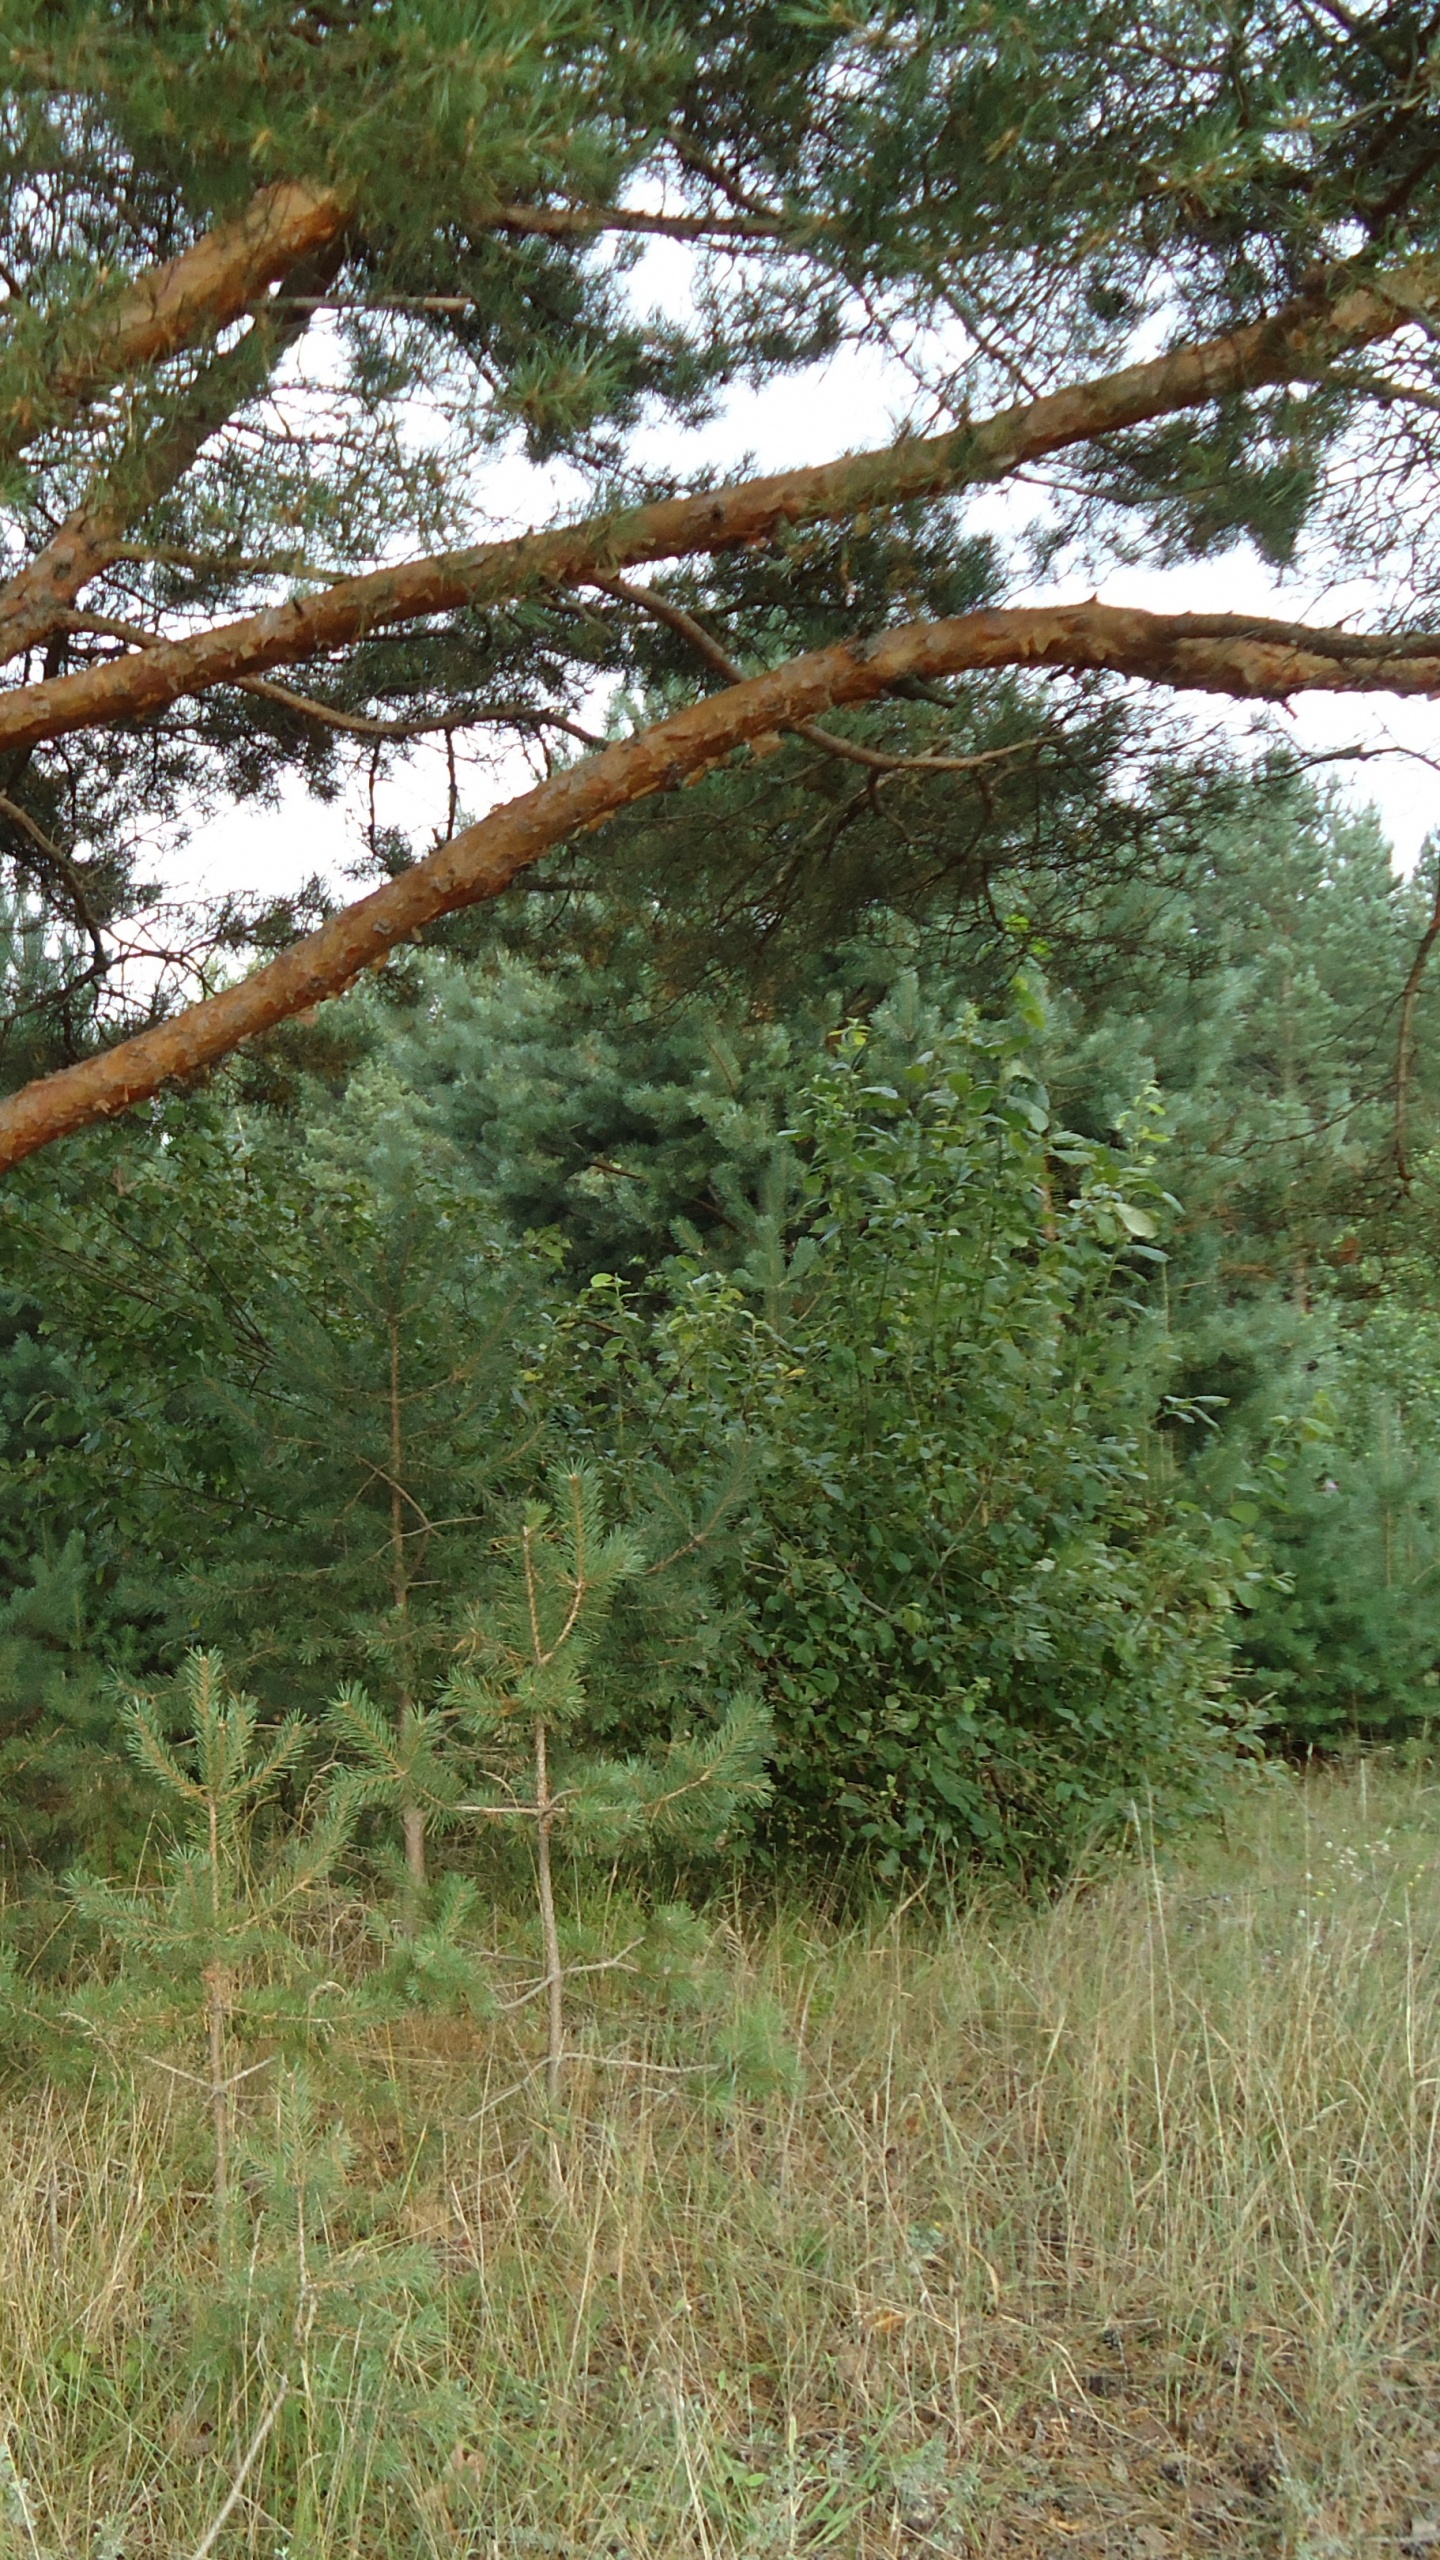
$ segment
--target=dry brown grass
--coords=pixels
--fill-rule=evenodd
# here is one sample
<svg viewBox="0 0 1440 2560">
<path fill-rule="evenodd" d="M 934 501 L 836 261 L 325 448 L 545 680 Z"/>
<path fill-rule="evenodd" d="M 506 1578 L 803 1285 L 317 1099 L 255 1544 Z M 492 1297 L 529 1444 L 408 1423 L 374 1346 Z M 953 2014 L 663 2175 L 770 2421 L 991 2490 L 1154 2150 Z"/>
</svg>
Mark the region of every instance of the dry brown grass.
<svg viewBox="0 0 1440 2560">
<path fill-rule="evenodd" d="M 24 2095 L 4 2115 L 0 2409 L 28 2499 L 0 2490 L 16 2552 L 106 2556 L 194 2551 L 283 2372 L 291 2396 L 216 2547 L 262 2555 L 626 2555 L 638 2560 L 725 2560 L 802 2553 L 1282 2554 L 1328 2560 L 1440 2545 L 1440 2238 L 1440 1792 L 1416 1778 L 1370 1773 L 1263 1790 L 1239 1808 L 1231 1835 L 1162 1870 L 1146 1859 L 1040 1917 L 974 1912 L 944 1925 L 918 1911 L 859 1930 L 722 1924 L 737 2019 L 772 2006 L 801 2062 L 743 2097 L 684 2067 L 699 2034 L 628 2011 L 607 1981 L 579 2029 L 560 2173 L 526 2067 L 529 2011 L 499 2030 L 429 2026 L 374 2046 L 325 2083 L 321 2132 L 343 2112 L 356 2146 L 342 2188 L 309 2218 L 304 2289 L 286 2221 L 252 2203 L 228 2292 L 213 2259 L 201 2120 L 183 2095 Z"/>
</svg>

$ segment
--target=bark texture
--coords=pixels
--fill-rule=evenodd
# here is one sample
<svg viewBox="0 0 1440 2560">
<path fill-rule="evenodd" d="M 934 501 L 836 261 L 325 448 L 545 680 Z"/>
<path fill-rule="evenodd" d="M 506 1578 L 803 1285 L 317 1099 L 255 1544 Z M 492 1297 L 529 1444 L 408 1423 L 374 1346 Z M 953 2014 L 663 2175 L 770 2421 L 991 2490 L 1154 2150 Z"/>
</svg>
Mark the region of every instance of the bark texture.
<svg viewBox="0 0 1440 2560">
<path fill-rule="evenodd" d="M 98 1056 L 29 1085 L 0 1106 L 0 1170 L 216 1062 L 248 1039 L 349 986 L 363 970 L 438 917 L 496 896 L 544 852 L 637 799 L 680 784 L 750 741 L 813 719 L 827 709 L 874 700 L 905 678 L 931 679 L 1004 667 L 1109 672 L 1177 689 L 1279 701 L 1301 690 L 1440 695 L 1440 634 L 1352 634 L 1241 616 L 1169 616 L 1087 603 L 985 612 L 905 626 L 808 654 L 712 696 L 553 777 L 459 833 L 422 862 L 357 902 L 238 984 Z"/>
<path fill-rule="evenodd" d="M 171 261 L 140 276 L 113 302 L 105 303 L 62 334 L 70 341 L 38 388 L 14 398 L 0 416 L 0 458 L 10 458 L 78 405 L 126 376 L 162 360 L 241 316 L 269 285 L 340 236 L 351 210 L 339 193 L 302 182 L 283 181 L 259 191 L 240 216 L 206 234 Z"/>
<path fill-rule="evenodd" d="M 341 648 L 378 629 L 470 605 L 488 606 L 553 587 L 585 583 L 637 564 L 764 543 L 793 526 L 831 520 L 1002 478 L 1046 456 L 1246 389 L 1316 377 L 1343 356 L 1440 311 L 1440 265 L 1418 261 L 1368 278 L 1343 269 L 1274 315 L 1224 336 L 1008 408 L 987 420 L 830 462 L 354 577 L 252 615 L 108 663 L 0 694 L 0 752 L 19 751 L 89 727 L 155 717 L 178 699 Z"/>
</svg>

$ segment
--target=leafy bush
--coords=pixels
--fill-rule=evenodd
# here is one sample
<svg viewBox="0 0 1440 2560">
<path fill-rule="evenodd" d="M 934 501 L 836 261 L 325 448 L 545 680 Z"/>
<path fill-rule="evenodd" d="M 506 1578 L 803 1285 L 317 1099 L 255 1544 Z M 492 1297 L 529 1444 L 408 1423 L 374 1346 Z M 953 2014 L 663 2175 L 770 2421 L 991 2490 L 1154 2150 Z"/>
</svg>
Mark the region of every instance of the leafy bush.
<svg viewBox="0 0 1440 2560">
<path fill-rule="evenodd" d="M 812 1080 L 758 1212 L 739 1272 L 683 1271 L 657 1332 L 651 1420 L 678 1478 L 729 1434 L 751 1433 L 763 1452 L 747 1535 L 729 1575 L 777 1734 L 771 1840 L 865 1848 L 886 1876 L 915 1863 L 986 1856 L 1033 1875 L 1060 1870 L 1085 1841 L 1122 1825 L 1137 1796 L 1162 1813 L 1203 1806 L 1232 1774 L 1247 1721 L 1227 1695 L 1230 1624 L 1235 1585 L 1259 1572 L 1247 1530 L 1186 1503 L 1156 1420 L 1168 1350 L 1148 1287 L 1165 1200 L 1153 1167 L 1153 1103 L 1124 1151 L 1054 1131 L 1035 1068 L 1041 1002 L 1025 982 L 1010 1020 L 905 1040 L 896 1011 L 846 1034 Z M 615 1284 L 599 1282 L 609 1353 L 628 1322 L 637 1366 L 646 1322 Z"/>
<path fill-rule="evenodd" d="M 887 1874 L 935 1860 L 987 1857 L 1036 1876 L 1056 1872 L 1145 1794 L 1159 1810 L 1204 1805 L 1233 1766 L 1237 1717 L 1226 1692 L 1232 1597 L 1257 1567 L 1240 1520 L 1204 1516 L 1157 1430 L 1170 1356 L 1154 1283 L 1165 1204 L 1152 1159 L 1159 1107 L 1147 1101 L 1117 1145 L 1057 1130 L 1038 1073 L 1047 1028 L 1037 987 L 1024 980 L 1005 1022 L 927 1020 L 913 981 L 828 1047 L 776 1051 L 740 1113 L 714 1115 L 706 1229 L 671 1221 L 687 1250 L 632 1281 L 567 1272 L 546 1243 L 514 1237 L 455 1142 L 437 1135 L 390 1069 L 372 1064 L 304 1135 L 186 1105 L 168 1147 L 137 1148 L 123 1188 L 62 1218 L 65 1339 L 91 1318 L 92 1478 L 165 1607 L 165 1643 L 217 1639 L 265 1706 L 320 1718 L 339 1681 L 363 1681 L 392 1746 L 412 1885 L 423 1890 L 425 1825 L 447 1827 L 456 1785 L 435 1788 L 417 1758 L 465 1631 L 505 1577 L 497 1535 L 561 1452 L 595 1474 L 597 1500 L 636 1543 L 585 1676 L 587 1728 L 606 1760 L 663 1757 L 688 1737 L 712 1747 L 737 1699 L 754 1692 L 775 1731 L 770 1842 L 861 1851 Z"/>
</svg>

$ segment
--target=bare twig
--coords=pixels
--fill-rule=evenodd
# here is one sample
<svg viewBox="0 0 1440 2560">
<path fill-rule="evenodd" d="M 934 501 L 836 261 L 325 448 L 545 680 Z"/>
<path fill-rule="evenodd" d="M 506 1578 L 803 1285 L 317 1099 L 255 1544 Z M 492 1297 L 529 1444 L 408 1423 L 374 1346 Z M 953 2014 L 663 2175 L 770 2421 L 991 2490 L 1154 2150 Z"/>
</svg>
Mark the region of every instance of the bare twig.
<svg viewBox="0 0 1440 2560">
<path fill-rule="evenodd" d="M 70 898 L 76 921 L 91 941 L 95 973 L 104 974 L 110 964 L 100 928 L 72 863 L 61 847 L 52 840 L 28 811 L 6 794 L 0 792 L 0 813 L 32 842 L 58 874 Z"/>
<path fill-rule="evenodd" d="M 349 712 L 273 680 L 257 677 L 240 677 L 235 688 L 271 702 L 293 713 L 344 733 L 375 740 L 412 741 L 434 733 L 448 737 L 465 728 L 484 726 L 554 727 L 592 749 L 604 743 L 599 736 L 561 712 L 512 701 L 414 720 L 377 718 L 371 715 Z M 58 626 L 69 632 L 117 638 L 136 649 L 152 650 L 167 645 L 166 635 L 113 616 L 76 611 L 57 617 Z"/>
<path fill-rule="evenodd" d="M 1036 736 L 1004 746 L 964 756 L 925 755 L 905 756 L 877 751 L 845 738 L 811 721 L 789 724 L 791 734 L 833 756 L 886 776 L 906 772 L 969 772 L 1032 749 L 1043 743 Z M 745 672 L 694 616 L 655 591 L 618 579 L 597 579 L 592 582 L 602 593 L 641 608 L 683 637 L 731 683 L 745 682 Z"/>
<path fill-rule="evenodd" d="M 211 2077 L 191 2072 L 153 2056 L 144 2056 L 150 2064 L 173 2077 L 184 2080 L 211 2093 L 217 2085 Z M 232 2088 L 270 2066 L 274 2056 L 267 2056 L 260 2061 L 230 2074 L 220 2085 L 227 2089 Z"/>
<path fill-rule="evenodd" d="M 450 741 L 457 732 L 476 726 L 554 727 L 592 749 L 603 741 L 563 713 L 512 703 L 453 712 L 422 720 L 385 720 L 343 711 L 268 679 L 242 678 L 237 688 L 270 700 L 292 712 L 343 732 L 373 739 L 407 741 L 438 733 Z"/>
<path fill-rule="evenodd" d="M 191 2556 L 191 2560 L 206 2560 L 242 2497 L 245 2484 L 287 2401 L 291 2387 L 288 2377 L 283 2379 L 274 2397 L 264 2413 L 245 2452 L 226 2498 Z"/>
<path fill-rule="evenodd" d="M 632 1972 L 637 1969 L 628 1963 L 629 1955 L 644 1941 L 636 1938 L 616 1956 L 583 1964 L 571 1965 L 565 1969 L 565 1980 L 621 1969 Z M 497 2003 L 495 2014 L 509 2014 L 527 2005 L 551 1987 L 552 1976 L 548 1973 L 515 1999 Z"/>
</svg>

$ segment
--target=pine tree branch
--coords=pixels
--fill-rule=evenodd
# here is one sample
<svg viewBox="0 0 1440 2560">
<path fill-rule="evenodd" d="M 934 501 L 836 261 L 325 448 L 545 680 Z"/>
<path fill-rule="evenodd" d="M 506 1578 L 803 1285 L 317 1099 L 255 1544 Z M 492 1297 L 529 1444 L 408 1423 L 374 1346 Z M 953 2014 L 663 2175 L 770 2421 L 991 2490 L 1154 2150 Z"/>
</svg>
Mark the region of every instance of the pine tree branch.
<svg viewBox="0 0 1440 2560">
<path fill-rule="evenodd" d="M 682 165 L 704 178 L 743 214 L 764 219 L 770 210 L 679 126 L 670 126 L 666 138 Z"/>
<path fill-rule="evenodd" d="M 602 206 L 573 205 L 529 207 L 510 203 L 471 227 L 540 237 L 585 237 L 615 232 L 699 242 L 714 238 L 747 241 L 772 241 L 784 237 L 791 227 L 781 215 L 758 210 L 735 215 L 676 215 Z"/>
<path fill-rule="evenodd" d="M 983 421 L 834 461 L 364 574 L 240 620 L 157 645 L 140 656 L 49 679 L 0 696 L 0 752 L 97 726 L 153 717 L 180 698 L 334 650 L 382 628 L 466 606 L 490 605 L 612 575 L 636 563 L 761 545 L 792 526 L 834 520 L 1003 478 L 1052 453 L 1251 388 L 1323 377 L 1336 354 L 1391 336 L 1411 321 L 1440 313 L 1440 266 L 1418 260 L 1378 276 L 1343 269 L 1274 315 L 1229 334 L 1012 407 Z"/>
<path fill-rule="evenodd" d="M 416 720 L 382 719 L 347 712 L 264 678 L 249 678 L 239 688 L 304 717 L 341 732 L 379 740 L 408 741 L 443 732 L 447 737 L 467 728 L 485 725 L 556 729 L 593 749 L 604 742 L 565 714 L 518 703 L 503 703 Z"/>
<path fill-rule="evenodd" d="M 108 318 L 112 341 L 57 369 L 46 394 L 11 405 L 22 444 L 47 421 L 126 372 L 175 352 L 202 326 L 221 327 L 277 279 L 283 287 L 267 308 L 284 324 L 261 345 L 265 308 L 244 343 L 214 363 L 166 429 L 146 431 L 140 465 L 127 491 L 102 481 L 35 559 L 0 591 L 0 664 L 48 636 L 56 608 L 66 606 L 109 563 L 127 526 L 177 483 L 217 428 L 257 391 L 278 358 L 318 311 L 333 308 L 385 308 L 459 311 L 473 306 L 469 297 L 435 296 L 343 304 L 325 293 L 318 273 L 309 292 L 295 270 L 304 264 L 334 266 L 343 227 L 338 198 L 316 199 L 308 189 L 282 188 L 264 190 L 237 224 L 222 227 L 134 286 Z M 503 206 L 482 227 L 557 238 L 617 231 L 685 239 L 775 237 L 783 227 L 778 218 L 671 216 L 595 206 Z"/>
<path fill-rule="evenodd" d="M 448 736 L 471 727 L 508 726 L 524 729 L 553 728 L 594 750 L 605 741 L 565 713 L 510 700 L 414 720 L 379 718 L 351 712 L 263 678 L 240 679 L 236 688 L 271 702 L 293 714 L 345 734 L 380 741 L 407 742 L 438 734 Z M 56 629 L 118 638 L 135 648 L 147 649 L 164 645 L 163 636 L 119 617 L 68 611 L 57 616 Z"/>
<path fill-rule="evenodd" d="M 277 326 L 268 308 L 261 311 L 240 344 L 210 361 L 167 421 L 146 421 L 124 466 L 98 479 L 78 509 L 36 555 L 0 589 L 0 665 L 47 639 L 87 584 L 113 562 L 125 531 L 179 483 L 210 439 L 264 387 L 280 357 L 302 336 L 309 316 L 296 311 Z"/>
<path fill-rule="evenodd" d="M 724 217 L 672 216 L 614 209 L 509 207 L 487 220 L 467 226 L 474 232 L 497 231 L 554 238 L 594 237 L 613 232 L 661 237 L 696 243 L 712 240 L 782 241 L 796 228 L 777 217 L 743 221 Z M 361 315 L 382 314 L 457 317 L 485 308 L 484 297 L 474 293 L 358 294 L 303 294 L 280 291 L 272 297 L 276 309 Z"/>
<path fill-rule="evenodd" d="M 904 756 L 871 749 L 810 722 L 800 722 L 788 732 L 830 755 L 886 777 L 908 772 L 970 772 L 1034 749 L 1040 742 L 1036 736 L 971 755 L 956 756 L 934 755 Z M 656 592 L 614 578 L 594 581 L 601 592 L 648 612 L 696 648 L 699 654 L 731 683 L 744 682 L 744 670 L 712 637 L 697 619 Z"/>
<path fill-rule="evenodd" d="M 235 985 L 101 1054 L 35 1082 L 0 1104 L 0 1172 L 54 1140 L 127 1108 L 173 1079 L 199 1073 L 257 1034 L 347 988 L 364 969 L 440 917 L 494 897 L 547 851 L 632 803 L 698 775 L 738 747 L 833 707 L 874 701 L 900 682 L 1007 668 L 1112 673 L 1178 689 L 1277 701 L 1304 690 L 1440 697 L 1440 633 L 1397 635 L 1329 631 L 1241 616 L 1166 616 L 1092 603 L 981 612 L 947 621 L 913 624 L 816 651 L 712 696 L 546 780 L 469 828 Z"/>
<path fill-rule="evenodd" d="M 100 928 L 72 862 L 61 847 L 45 832 L 31 814 L 7 794 L 0 793 L 0 814 L 35 846 L 52 872 L 59 878 L 70 901 L 75 921 L 91 942 L 95 971 L 102 974 L 109 966 L 109 958 Z"/>
<path fill-rule="evenodd" d="M 260 190 L 241 215 L 204 235 L 174 259 L 134 280 L 119 296 L 60 318 L 27 309 L 17 314 L 8 355 L 10 367 L 27 357 L 37 362 L 44 342 L 59 333 L 62 351 L 33 387 L 16 393 L 0 411 L 0 461 L 13 458 L 46 429 L 61 422 L 81 403 L 133 372 L 156 363 L 238 318 L 271 283 L 339 238 L 350 218 L 351 206 L 337 192 L 304 182 L 282 181 Z"/>
</svg>

